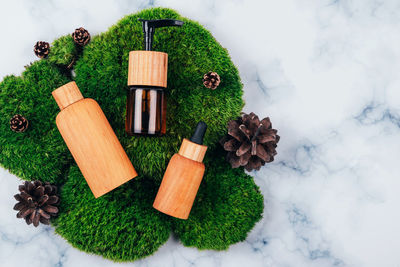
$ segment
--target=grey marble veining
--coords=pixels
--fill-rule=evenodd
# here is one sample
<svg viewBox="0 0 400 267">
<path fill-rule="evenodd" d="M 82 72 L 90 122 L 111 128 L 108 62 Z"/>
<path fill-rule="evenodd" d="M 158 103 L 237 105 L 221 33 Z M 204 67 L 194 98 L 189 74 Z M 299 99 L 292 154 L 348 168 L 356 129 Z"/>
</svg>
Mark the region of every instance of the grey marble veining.
<svg viewBox="0 0 400 267">
<path fill-rule="evenodd" d="M 179 1 L 175 0 L 135 1 L 47 1 L 4 1 L 0 3 L 0 26 L 2 34 L 0 45 L 0 76 L 21 73 L 24 65 L 36 59 L 32 51 L 33 43 L 41 39 L 50 41 L 82 25 L 94 34 L 104 31 L 121 17 L 147 7 L 161 6 L 174 8 L 183 15 L 198 21 L 210 30 L 219 42 L 227 48 L 239 69 L 244 85 L 245 111 L 252 111 L 263 117 L 269 115 L 281 138 L 275 162 L 252 174 L 262 190 L 265 200 L 264 218 L 255 227 L 246 240 L 223 252 L 205 251 L 184 247 L 172 238 L 152 256 L 134 263 L 119 264 L 75 250 L 49 227 L 27 227 L 23 221 L 15 218 L 13 195 L 20 181 L 5 170 L 0 170 L 0 266 L 118 266 L 359 266 L 400 266 L 400 194 L 400 79 L 400 2 L 396 0 L 262 1 L 223 1 L 209 0 Z"/>
</svg>

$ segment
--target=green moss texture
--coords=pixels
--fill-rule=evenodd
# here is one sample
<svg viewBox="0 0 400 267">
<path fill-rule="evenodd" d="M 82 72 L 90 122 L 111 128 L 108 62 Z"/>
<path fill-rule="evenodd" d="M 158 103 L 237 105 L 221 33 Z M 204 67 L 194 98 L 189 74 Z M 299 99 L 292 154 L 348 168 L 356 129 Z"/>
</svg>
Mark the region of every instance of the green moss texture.
<svg viewBox="0 0 400 267">
<path fill-rule="evenodd" d="M 166 242 L 170 234 L 171 223 L 167 216 L 153 209 L 152 205 L 157 188 L 150 179 L 138 178 L 134 181 L 123 185 L 100 198 L 95 199 L 79 169 L 75 165 L 69 172 L 68 179 L 61 192 L 61 214 L 54 223 L 57 232 L 65 238 L 74 246 L 85 251 L 102 255 L 107 258 L 118 261 L 139 259 L 155 252 L 159 246 Z"/>
<path fill-rule="evenodd" d="M 224 158 L 225 153 L 218 144 L 218 140 L 226 133 L 227 122 L 239 115 L 244 104 L 242 98 L 242 86 L 238 72 L 225 49 L 198 23 L 182 17 L 172 9 L 152 8 L 123 18 L 106 32 L 92 37 L 92 41 L 82 49 L 77 49 L 69 35 L 61 37 L 52 43 L 49 57 L 35 62 L 26 68 L 21 77 L 7 76 L 0 84 L 0 164 L 21 178 L 30 180 L 39 179 L 56 183 L 62 186 L 60 215 L 52 222 L 58 233 L 74 246 L 84 251 L 100 255 L 115 261 L 131 261 L 151 255 L 169 238 L 171 231 L 180 239 L 183 245 L 205 249 L 225 250 L 232 244 L 243 240 L 261 217 L 263 210 L 263 198 L 252 178 L 241 169 L 232 169 Z M 56 127 L 55 118 L 59 110 L 51 95 L 51 91 L 71 80 L 71 75 L 67 68 L 75 60 L 74 79 L 85 97 L 93 98 L 100 104 L 140 176 L 98 199 L 94 198 L 87 184 L 73 160 Z M 167 134 L 163 137 L 129 137 L 124 130 L 128 61 L 128 51 L 143 49 L 143 36 L 141 24 L 137 18 L 153 19 L 172 18 L 183 20 L 185 24 L 181 27 L 160 28 L 155 31 L 153 49 L 169 54 L 167 101 Z M 188 221 L 169 217 L 152 208 L 152 203 L 169 160 L 178 150 L 183 138 L 190 137 L 196 124 L 201 120 L 209 124 L 204 143 L 210 147 L 205 158 L 206 172 Z M 29 120 L 29 129 L 23 133 L 13 133 L 9 127 L 9 119 L 18 112 Z M 202 83 L 203 74 L 209 71 L 216 71 L 221 77 L 221 85 L 215 90 L 206 89 Z"/>
<path fill-rule="evenodd" d="M 51 98 L 51 92 L 57 87 L 69 81 L 66 76 L 46 60 L 39 60 L 27 67 L 20 77 L 8 76 L 0 83 L 0 161 L 2 166 L 10 170 L 10 172 L 24 179 L 38 179 L 51 182 L 60 182 L 64 180 L 63 172 L 67 167 L 70 156 L 56 127 L 55 128 L 54 116 L 59 110 L 57 105 Z M 29 127 L 26 132 L 17 134 L 10 130 L 9 120 L 15 114 L 21 114 L 29 120 Z"/>
</svg>

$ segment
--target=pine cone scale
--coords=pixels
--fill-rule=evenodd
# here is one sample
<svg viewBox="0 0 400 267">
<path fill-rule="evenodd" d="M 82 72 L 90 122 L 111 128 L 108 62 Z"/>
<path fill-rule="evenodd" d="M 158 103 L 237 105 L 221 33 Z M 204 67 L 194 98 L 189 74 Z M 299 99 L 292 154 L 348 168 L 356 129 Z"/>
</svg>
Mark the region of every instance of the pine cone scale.
<svg viewBox="0 0 400 267">
<path fill-rule="evenodd" d="M 240 142 L 244 141 L 243 140 L 243 134 L 241 132 L 238 128 L 239 124 L 238 126 L 237 122 L 232 120 L 228 124 L 228 135 L 229 135 L 233 137 Z"/>
<path fill-rule="evenodd" d="M 24 201 L 28 202 L 29 199 L 32 199 L 32 197 L 24 191 L 23 190 L 20 194 L 20 196 Z"/>
<path fill-rule="evenodd" d="M 47 204 L 54 204 L 58 203 L 59 199 L 57 196 L 50 196 L 48 200 L 47 199 Z"/>
<path fill-rule="evenodd" d="M 15 204 L 13 208 L 14 210 L 19 211 L 24 207 L 24 204 L 20 202 L 19 202 Z"/>
<path fill-rule="evenodd" d="M 236 152 L 236 155 L 240 157 L 241 156 L 249 151 L 251 147 L 251 144 L 248 142 L 243 142 L 242 144 Z"/>
<path fill-rule="evenodd" d="M 266 129 L 268 129 L 272 127 L 269 117 L 267 117 L 265 118 L 261 121 L 261 123 Z"/>
<path fill-rule="evenodd" d="M 240 166 L 244 166 L 247 165 L 251 157 L 251 154 L 249 150 L 247 153 L 243 154 L 240 158 Z"/>
<path fill-rule="evenodd" d="M 14 198 L 18 201 L 22 201 L 23 200 L 21 196 L 19 194 L 15 194 L 17 195 L 14 195 Z"/>
<path fill-rule="evenodd" d="M 51 215 L 50 217 L 50 214 L 46 213 L 43 209 L 38 209 L 38 213 L 43 217 L 46 219 L 50 219 Z"/>
<path fill-rule="evenodd" d="M 270 157 L 266 150 L 265 150 L 263 146 L 259 145 L 258 147 L 257 145 L 256 151 L 256 155 L 264 161 L 267 162 L 269 161 Z"/>
<path fill-rule="evenodd" d="M 228 131 L 228 134 L 236 139 L 237 141 L 242 142 L 244 140 L 242 136 L 240 131 L 236 130 L 231 130 L 233 131 Z"/>
<path fill-rule="evenodd" d="M 22 214 L 28 210 L 28 207 L 23 207 L 16 215 L 17 218 L 22 218 Z"/>
<path fill-rule="evenodd" d="M 51 224 L 50 223 L 50 219 L 45 219 L 44 217 L 40 217 L 40 221 L 39 219 L 40 223 L 47 225 Z"/>
<path fill-rule="evenodd" d="M 35 192 L 35 195 L 39 197 L 41 197 L 45 194 L 44 193 L 45 190 L 43 186 L 39 186 L 39 188 L 38 186 Z"/>
<path fill-rule="evenodd" d="M 32 198 L 28 198 L 27 204 L 30 208 L 34 208 L 36 205 L 33 201 L 33 199 Z"/>
<path fill-rule="evenodd" d="M 52 186 L 48 185 L 45 185 L 45 194 L 49 194 L 52 193 L 53 189 Z"/>
<path fill-rule="evenodd" d="M 238 140 L 232 139 L 230 140 L 224 144 L 224 149 L 227 151 L 236 151 L 238 149 L 239 145 L 237 141 Z"/>
<path fill-rule="evenodd" d="M 22 218 L 27 216 L 31 214 L 34 210 L 35 209 L 28 207 L 26 207 L 22 209 L 17 213 L 17 218 Z"/>
<path fill-rule="evenodd" d="M 262 143 L 272 142 L 270 141 L 275 141 L 276 139 L 277 138 L 273 135 L 269 135 L 265 134 L 266 135 L 262 135 L 258 136 L 258 142 L 264 144 Z"/>
<path fill-rule="evenodd" d="M 243 124 L 242 123 L 239 127 L 239 129 L 246 137 L 246 138 L 250 140 L 250 130 Z"/>
<path fill-rule="evenodd" d="M 48 195 L 43 195 L 39 200 L 39 201 L 38 205 L 41 206 L 43 205 L 48 201 L 49 197 Z"/>
<path fill-rule="evenodd" d="M 37 210 L 34 210 L 30 219 L 35 227 L 37 227 L 39 225 L 40 215 Z"/>
<path fill-rule="evenodd" d="M 233 153 L 228 153 L 228 161 L 231 163 L 232 167 L 232 168 L 236 168 L 240 166 L 240 157 L 237 156 Z M 233 167 L 234 166 L 236 167 Z"/>
<path fill-rule="evenodd" d="M 48 205 L 44 207 L 43 206 L 43 210 L 49 213 L 54 214 L 58 213 L 58 208 L 54 206 Z"/>
</svg>

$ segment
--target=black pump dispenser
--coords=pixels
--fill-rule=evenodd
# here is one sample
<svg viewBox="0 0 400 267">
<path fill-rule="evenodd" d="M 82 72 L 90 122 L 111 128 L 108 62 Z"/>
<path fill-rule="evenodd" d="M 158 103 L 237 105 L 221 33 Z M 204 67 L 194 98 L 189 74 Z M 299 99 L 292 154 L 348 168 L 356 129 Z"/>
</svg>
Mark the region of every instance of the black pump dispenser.
<svg viewBox="0 0 400 267">
<path fill-rule="evenodd" d="M 207 129 L 207 124 L 204 122 L 200 121 L 197 125 L 194 133 L 190 140 L 191 141 L 194 143 L 201 145 L 203 144 L 203 138 Z"/>
<path fill-rule="evenodd" d="M 155 28 L 163 27 L 176 26 L 181 26 L 185 23 L 183 21 L 171 19 L 148 20 L 147 20 L 139 18 L 141 19 L 137 19 L 142 22 L 143 31 L 144 35 L 144 47 L 146 51 L 152 51 L 153 35 L 154 37 Z"/>
</svg>

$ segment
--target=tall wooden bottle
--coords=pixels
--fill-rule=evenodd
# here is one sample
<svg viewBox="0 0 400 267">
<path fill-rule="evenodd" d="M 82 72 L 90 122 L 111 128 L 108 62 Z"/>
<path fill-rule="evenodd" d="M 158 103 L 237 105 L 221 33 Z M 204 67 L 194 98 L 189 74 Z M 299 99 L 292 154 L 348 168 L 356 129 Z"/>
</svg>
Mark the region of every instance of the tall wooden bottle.
<svg viewBox="0 0 400 267">
<path fill-rule="evenodd" d="M 51 92 L 61 110 L 56 119 L 56 123 L 61 134 L 90 188 L 96 198 L 101 196 L 137 176 L 136 172 L 99 105 L 95 100 L 88 98 L 84 99 L 80 91 L 75 82 L 70 82 Z"/>
<path fill-rule="evenodd" d="M 207 146 L 202 145 L 203 141 L 203 137 L 207 126 L 204 122 L 199 122 L 194 134 L 190 140 L 184 139 L 180 148 L 179 152 L 172 157 L 169 163 L 153 205 L 154 208 L 164 213 L 177 218 L 184 219 L 188 218 L 196 196 L 206 168 L 202 162 L 206 152 Z"/>
</svg>

